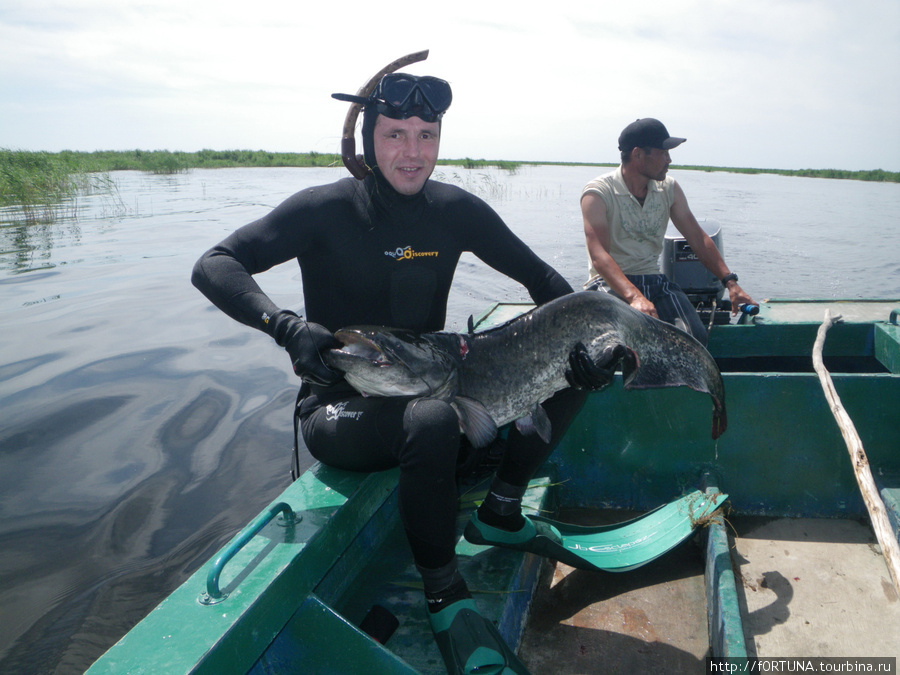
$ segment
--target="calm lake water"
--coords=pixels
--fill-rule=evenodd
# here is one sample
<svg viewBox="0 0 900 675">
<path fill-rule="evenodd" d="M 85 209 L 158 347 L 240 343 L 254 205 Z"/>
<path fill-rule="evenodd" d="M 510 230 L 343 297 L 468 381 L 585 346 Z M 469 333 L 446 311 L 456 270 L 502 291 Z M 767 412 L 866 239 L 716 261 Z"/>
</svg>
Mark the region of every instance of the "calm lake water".
<svg viewBox="0 0 900 675">
<path fill-rule="evenodd" d="M 233 322 L 210 305 L 188 282 L 195 258 L 229 232 L 262 215 L 299 188 L 333 181 L 346 174 L 343 169 L 222 169 L 159 177 L 135 172 L 114 172 L 115 192 L 82 197 L 53 225 L 15 225 L 10 211 L 0 212 L 0 531 L 0 673 L 81 673 L 288 485 L 292 410 L 297 384 L 285 354 L 266 336 Z M 726 258 L 754 298 L 900 298 L 900 185 L 760 175 L 675 171 L 696 216 L 721 224 Z M 512 175 L 494 170 L 439 169 L 437 178 L 461 185 L 487 199 L 526 242 L 578 288 L 585 280 L 587 267 L 578 202 L 582 185 L 605 169 L 590 167 L 533 167 Z M 447 329 L 463 329 L 467 317 L 496 300 L 528 300 L 526 292 L 470 257 L 463 258 L 456 277 Z M 258 278 L 262 286 L 280 306 L 301 309 L 300 276 L 296 264 L 286 264 Z"/>
</svg>

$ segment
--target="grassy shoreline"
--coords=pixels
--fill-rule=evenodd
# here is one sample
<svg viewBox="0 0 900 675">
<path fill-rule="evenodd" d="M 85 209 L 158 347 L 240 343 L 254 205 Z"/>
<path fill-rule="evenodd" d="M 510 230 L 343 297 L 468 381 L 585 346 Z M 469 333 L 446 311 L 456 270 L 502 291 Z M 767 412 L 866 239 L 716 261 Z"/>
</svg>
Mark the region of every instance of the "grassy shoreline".
<svg viewBox="0 0 900 675">
<path fill-rule="evenodd" d="M 196 168 L 271 167 L 324 167 L 341 165 L 340 155 L 319 153 L 281 153 L 246 150 L 183 152 L 133 150 L 84 152 L 66 151 L 55 153 L 0 149 L 0 206 L 20 205 L 29 208 L 46 208 L 108 183 L 110 171 L 135 170 L 158 174 L 174 174 Z M 759 174 L 764 173 L 793 176 L 887 182 L 900 182 L 900 173 L 881 170 L 853 171 L 830 169 L 809 169 L 791 170 L 674 165 L 673 169 Z M 613 167 L 617 164 L 599 163 L 512 161 L 463 158 L 438 161 L 440 166 L 457 166 L 470 169 L 495 167 L 512 172 L 523 166 L 539 166 L 543 165 Z"/>
</svg>

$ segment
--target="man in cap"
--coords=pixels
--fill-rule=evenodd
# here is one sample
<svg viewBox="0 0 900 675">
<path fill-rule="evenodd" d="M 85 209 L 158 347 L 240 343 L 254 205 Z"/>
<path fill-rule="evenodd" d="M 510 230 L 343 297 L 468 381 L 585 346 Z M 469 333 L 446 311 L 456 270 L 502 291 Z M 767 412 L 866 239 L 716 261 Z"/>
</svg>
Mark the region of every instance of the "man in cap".
<svg viewBox="0 0 900 675">
<path fill-rule="evenodd" d="M 452 99 L 449 83 L 437 78 L 388 73 L 369 96 L 334 95 L 363 106 L 364 161 L 359 178 L 345 177 L 332 184 L 301 190 L 260 219 L 241 228 L 204 254 L 195 265 L 191 281 L 217 306 L 233 318 L 270 335 L 289 354 L 294 370 L 304 381 L 297 410 L 302 438 L 313 457 L 333 467 L 368 472 L 399 466 L 398 503 L 414 562 L 422 576 L 431 624 L 449 671 L 527 672 L 490 622 L 481 616 L 458 569 L 456 557 L 457 473 L 465 459 L 457 414 L 447 401 L 426 397 L 416 399 L 363 397 L 325 364 L 321 353 L 338 345 L 332 332 L 350 325 L 382 325 L 422 332 L 443 330 L 449 290 L 459 257 L 466 250 L 526 287 L 535 303 L 544 303 L 573 291 L 568 282 L 513 234 L 493 209 L 480 199 L 458 187 L 430 180 L 438 155 L 442 118 Z M 550 444 L 512 428 L 491 488 L 479 511 L 480 522 L 507 533 L 526 530 L 520 504 L 528 482 L 552 450 L 583 403 L 587 390 L 601 388 L 611 381 L 614 366 L 600 369 L 583 352 L 572 353 L 570 379 L 573 385 L 544 404 L 553 425 Z M 306 319 L 273 303 L 251 276 L 294 258 L 301 267 Z"/>
<path fill-rule="evenodd" d="M 733 315 L 743 304 L 752 305 L 756 303 L 739 287 L 737 275 L 730 271 L 714 243 L 700 226 L 689 208 L 685 194 L 679 184 L 666 174 L 671 161 L 669 151 L 684 142 L 684 138 L 672 137 L 660 120 L 643 118 L 629 124 L 621 133 L 618 146 L 621 153 L 621 165 L 615 170 L 591 181 L 582 189 L 581 204 L 587 248 L 590 261 L 590 278 L 585 288 L 605 287 L 639 311 L 680 326 L 706 345 L 707 331 L 684 292 L 660 273 L 659 260 L 669 219 L 682 234 L 701 263 L 722 282 L 729 293 Z"/>
</svg>

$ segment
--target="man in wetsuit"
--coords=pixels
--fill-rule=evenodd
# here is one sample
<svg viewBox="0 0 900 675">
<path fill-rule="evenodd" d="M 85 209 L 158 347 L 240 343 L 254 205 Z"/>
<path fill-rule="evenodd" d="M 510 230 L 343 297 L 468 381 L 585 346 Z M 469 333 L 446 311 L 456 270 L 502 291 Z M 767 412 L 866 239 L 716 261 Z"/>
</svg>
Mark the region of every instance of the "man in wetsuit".
<svg viewBox="0 0 900 675">
<path fill-rule="evenodd" d="M 707 341 L 707 331 L 684 292 L 660 272 L 658 263 L 669 219 L 682 234 L 701 263 L 721 281 L 729 293 L 733 315 L 741 305 L 756 304 L 737 283 L 739 277 L 729 270 L 715 244 L 700 226 L 690 209 L 684 191 L 673 178 L 666 175 L 671 161 L 669 151 L 687 139 L 671 137 L 663 124 L 654 118 L 643 118 L 629 124 L 619 136 L 620 167 L 589 182 L 582 191 L 581 202 L 590 267 L 588 287 L 603 286 L 641 312 L 680 326 L 705 345 Z"/>
<path fill-rule="evenodd" d="M 469 250 L 494 269 L 525 285 L 535 303 L 541 304 L 573 291 L 567 281 L 519 240 L 485 202 L 459 188 L 429 180 L 437 159 L 442 117 L 451 102 L 450 86 L 441 79 L 393 73 L 386 75 L 370 97 L 362 99 L 346 95 L 335 96 L 364 104 L 363 135 L 365 161 L 372 172 L 362 180 L 347 177 L 328 185 L 306 189 L 290 197 L 264 217 L 241 228 L 204 254 L 195 265 L 192 282 L 218 307 L 237 320 L 269 334 L 287 353 L 309 392 L 298 407 L 303 439 L 312 456 L 328 465 L 356 471 L 375 471 L 400 466 L 398 497 L 401 516 L 416 566 L 422 575 L 432 626 L 450 672 L 462 672 L 467 667 L 495 665 L 526 672 L 490 624 L 479 615 L 456 563 L 457 468 L 461 438 L 457 414 L 447 402 L 432 398 L 363 398 L 324 363 L 320 352 L 339 345 L 332 335 L 340 327 L 363 324 L 391 326 L 421 332 L 443 330 L 450 284 L 461 253 Z M 569 378 L 573 385 L 544 404 L 553 425 L 550 444 L 510 428 L 506 448 L 490 491 L 479 511 L 479 521 L 504 532 L 524 531 L 521 500 L 529 480 L 551 452 L 585 399 L 585 390 L 602 388 L 611 380 L 612 368 L 599 368 L 583 353 L 573 353 Z M 274 305 L 251 277 L 295 257 L 301 268 L 306 318 Z M 456 635 L 476 636 L 480 650 L 460 649 Z M 465 664 L 488 654 L 486 663 Z"/>
</svg>

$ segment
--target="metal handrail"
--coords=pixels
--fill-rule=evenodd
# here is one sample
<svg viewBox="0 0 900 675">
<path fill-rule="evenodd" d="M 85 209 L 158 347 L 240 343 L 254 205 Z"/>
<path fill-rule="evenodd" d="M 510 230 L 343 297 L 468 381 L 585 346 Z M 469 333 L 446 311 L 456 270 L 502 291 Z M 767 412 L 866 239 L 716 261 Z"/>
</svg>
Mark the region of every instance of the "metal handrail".
<svg viewBox="0 0 900 675">
<path fill-rule="evenodd" d="M 219 587 L 219 578 L 225 566 L 247 543 L 267 525 L 280 514 L 283 514 L 285 525 L 297 523 L 302 517 L 295 513 L 287 502 L 279 502 L 268 509 L 247 526 L 233 542 L 221 552 L 212 565 L 207 576 L 207 590 L 199 596 L 199 603 L 206 605 L 217 604 L 228 597 Z"/>
</svg>

